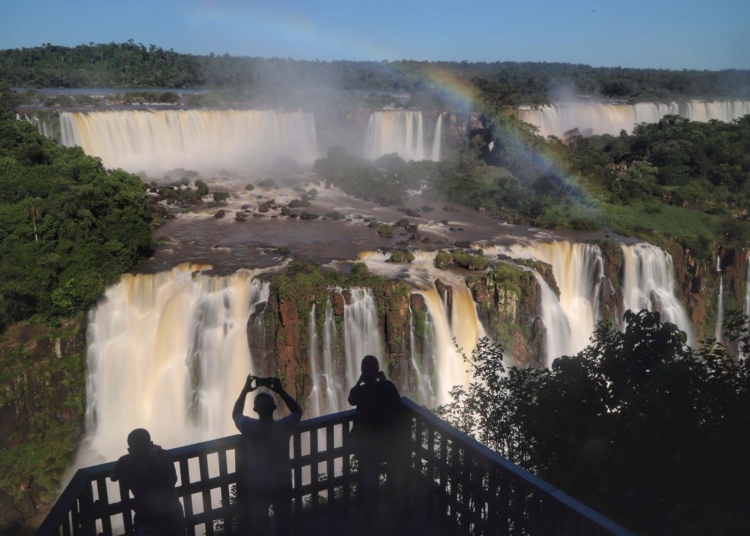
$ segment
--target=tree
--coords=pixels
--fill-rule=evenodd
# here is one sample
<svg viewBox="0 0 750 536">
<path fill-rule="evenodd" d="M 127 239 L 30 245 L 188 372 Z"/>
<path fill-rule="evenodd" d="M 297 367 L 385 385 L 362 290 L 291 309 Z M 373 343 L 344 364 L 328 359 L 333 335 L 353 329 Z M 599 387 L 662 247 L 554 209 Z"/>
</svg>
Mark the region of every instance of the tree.
<svg viewBox="0 0 750 536">
<path fill-rule="evenodd" d="M 750 377 L 747 360 L 732 358 L 721 345 L 697 351 L 685 345 L 685 335 L 673 324 L 662 322 L 658 312 L 625 312 L 626 328 L 622 333 L 603 323 L 597 326 L 591 345 L 575 356 L 556 359 L 550 369 L 504 367 L 502 348 L 484 339 L 469 360 L 473 368 L 473 380 L 467 389 L 454 388 L 451 403 L 439 409 L 439 414 L 478 439 L 588 505 L 641 534 L 745 534 L 750 524 L 746 507 L 750 494 L 745 483 L 750 475 L 750 463 L 745 451 L 750 435 Z M 744 342 L 750 338 L 745 327 Z"/>
</svg>

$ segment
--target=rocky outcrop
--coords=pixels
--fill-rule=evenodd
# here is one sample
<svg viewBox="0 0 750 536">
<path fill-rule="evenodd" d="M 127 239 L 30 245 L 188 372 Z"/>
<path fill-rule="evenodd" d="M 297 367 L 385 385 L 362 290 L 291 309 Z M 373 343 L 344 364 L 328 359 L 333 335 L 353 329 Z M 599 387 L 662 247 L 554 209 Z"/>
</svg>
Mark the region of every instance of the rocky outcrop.
<svg viewBox="0 0 750 536">
<path fill-rule="evenodd" d="M 471 290 L 479 311 L 480 319 L 494 340 L 501 343 L 506 351 L 519 363 L 528 364 L 540 364 L 544 362 L 543 344 L 545 328 L 538 316 L 541 303 L 539 285 L 533 273 L 506 262 L 502 262 L 486 275 L 468 277 L 465 282 Z M 533 261 L 537 268 L 551 274 L 551 267 L 540 262 Z"/>
</svg>

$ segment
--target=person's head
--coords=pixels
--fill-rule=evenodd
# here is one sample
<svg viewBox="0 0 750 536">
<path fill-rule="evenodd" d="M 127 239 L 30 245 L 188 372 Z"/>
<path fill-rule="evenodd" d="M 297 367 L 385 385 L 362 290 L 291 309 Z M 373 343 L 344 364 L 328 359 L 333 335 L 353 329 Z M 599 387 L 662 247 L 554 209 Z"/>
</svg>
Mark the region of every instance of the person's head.
<svg viewBox="0 0 750 536">
<path fill-rule="evenodd" d="M 254 411 L 262 418 L 271 418 L 277 406 L 273 397 L 269 392 L 261 392 L 254 397 Z"/>
<path fill-rule="evenodd" d="M 362 359 L 361 366 L 361 372 L 363 377 L 366 382 L 371 382 L 376 380 L 380 369 L 378 360 L 375 356 L 367 355 Z"/>
<path fill-rule="evenodd" d="M 144 429 L 140 428 L 134 430 L 128 435 L 127 439 L 128 447 L 129 445 L 128 451 L 132 453 L 146 451 L 150 449 L 153 445 L 149 432 Z"/>
</svg>

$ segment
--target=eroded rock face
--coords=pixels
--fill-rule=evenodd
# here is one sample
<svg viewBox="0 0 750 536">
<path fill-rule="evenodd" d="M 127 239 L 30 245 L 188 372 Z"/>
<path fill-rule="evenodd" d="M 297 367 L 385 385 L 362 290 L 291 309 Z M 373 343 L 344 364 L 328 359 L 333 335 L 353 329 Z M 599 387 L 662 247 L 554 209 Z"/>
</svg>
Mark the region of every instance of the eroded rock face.
<svg viewBox="0 0 750 536">
<path fill-rule="evenodd" d="M 465 282 L 471 290 L 475 301 L 478 305 L 480 319 L 494 340 L 500 343 L 511 356 L 521 363 L 528 364 L 543 364 L 543 351 L 544 325 L 538 317 L 541 304 L 541 296 L 538 282 L 532 273 L 514 265 L 502 263 L 486 275 L 468 277 Z"/>
<path fill-rule="evenodd" d="M 4 372 L 0 378 L 0 452 L 12 452 L 13 456 L 0 458 L 0 467 L 5 485 L 0 490 L 0 533 L 21 527 L 31 518 L 48 511 L 57 493 L 62 475 L 73 455 L 83 431 L 85 380 L 85 348 L 83 320 L 65 321 L 59 329 L 42 325 L 17 324 L 9 327 L 0 338 L 0 368 Z"/>
</svg>

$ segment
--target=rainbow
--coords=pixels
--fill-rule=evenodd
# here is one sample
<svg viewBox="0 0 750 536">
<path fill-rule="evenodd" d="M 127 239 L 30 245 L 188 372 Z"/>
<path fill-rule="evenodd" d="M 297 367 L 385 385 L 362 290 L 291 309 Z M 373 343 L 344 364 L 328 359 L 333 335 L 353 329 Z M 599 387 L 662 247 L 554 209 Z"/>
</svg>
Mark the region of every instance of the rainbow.
<svg viewBox="0 0 750 536">
<path fill-rule="evenodd" d="M 196 25 L 214 24 L 226 27 L 236 27 L 247 33 L 253 32 L 257 35 L 267 35 L 269 39 L 282 40 L 302 50 L 312 46 L 324 45 L 334 55 L 357 56 L 363 60 L 376 61 L 384 68 L 398 74 L 415 74 L 411 71 L 406 72 L 405 66 L 408 62 L 388 62 L 381 59 L 400 57 L 397 52 L 386 47 L 372 43 L 357 36 L 337 35 L 333 32 L 322 32 L 312 21 L 278 9 L 277 5 L 255 3 L 250 7 L 229 2 L 219 3 L 214 0 L 202 0 L 188 12 L 189 19 Z M 470 111 L 477 109 L 479 93 L 473 85 L 453 72 L 441 67 L 439 62 L 419 62 L 422 77 L 429 81 L 432 90 L 442 94 L 457 108 Z M 546 146 L 538 151 L 531 151 L 521 137 L 509 129 L 505 133 L 516 138 L 517 146 L 526 148 L 528 157 L 557 177 L 562 177 L 569 192 L 587 207 L 599 207 L 599 202 L 581 186 L 581 181 L 571 175 L 557 159 L 552 150 Z"/>
</svg>

